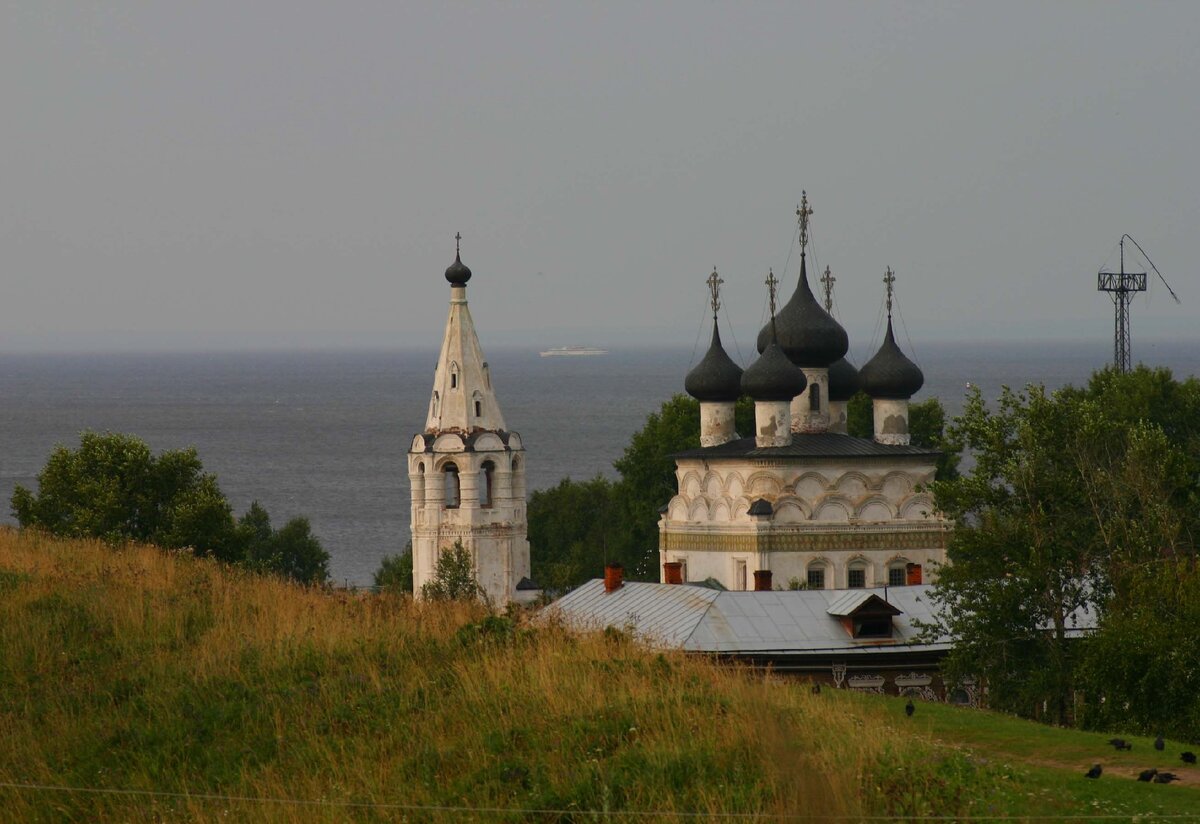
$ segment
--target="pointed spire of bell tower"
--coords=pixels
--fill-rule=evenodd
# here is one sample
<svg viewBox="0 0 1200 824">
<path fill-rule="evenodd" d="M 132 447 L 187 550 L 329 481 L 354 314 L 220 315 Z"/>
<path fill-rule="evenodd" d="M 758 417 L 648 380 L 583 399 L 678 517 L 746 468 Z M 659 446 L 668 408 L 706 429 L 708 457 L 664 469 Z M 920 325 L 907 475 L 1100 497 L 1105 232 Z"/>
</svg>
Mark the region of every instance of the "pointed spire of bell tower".
<svg viewBox="0 0 1200 824">
<path fill-rule="evenodd" d="M 473 576 L 494 605 L 536 596 L 536 586 L 529 579 L 530 567 L 525 508 L 525 455 L 519 434 L 508 431 L 494 392 L 489 366 L 483 355 L 466 298 L 466 285 L 473 273 L 461 260 L 461 233 L 456 233 L 456 257 L 444 274 L 451 287 L 449 312 L 436 369 L 424 431 L 414 437 L 408 455 L 412 510 L 411 524 L 415 594 L 434 577 L 439 556 L 459 542 L 471 556 Z"/>
<path fill-rule="evenodd" d="M 466 435 L 478 430 L 503 431 L 506 426 L 493 389 L 489 366 L 484 357 L 467 303 L 466 286 L 473 273 L 461 260 L 461 233 L 456 233 L 456 258 L 444 275 L 451 286 L 450 309 L 436 371 L 425 429 L 426 433 L 457 432 Z"/>
</svg>

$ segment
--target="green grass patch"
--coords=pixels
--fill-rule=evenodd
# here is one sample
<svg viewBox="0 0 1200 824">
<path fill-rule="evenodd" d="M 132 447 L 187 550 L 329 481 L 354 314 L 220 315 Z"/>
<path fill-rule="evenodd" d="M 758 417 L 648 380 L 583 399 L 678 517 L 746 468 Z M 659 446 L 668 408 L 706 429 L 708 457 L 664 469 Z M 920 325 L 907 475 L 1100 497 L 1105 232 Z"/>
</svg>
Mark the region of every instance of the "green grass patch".
<svg viewBox="0 0 1200 824">
<path fill-rule="evenodd" d="M 590 811 L 615 811 L 611 821 L 644 821 L 639 812 L 749 815 L 768 822 L 798 812 L 818 819 L 936 815 L 967 820 L 1057 814 L 1083 821 L 1088 814 L 1167 815 L 1200 810 L 1195 788 L 1137 784 L 1124 774 L 1170 759 L 1142 762 L 1150 742 L 1136 738 L 1133 754 L 1116 754 L 1095 734 L 1056 730 L 992 714 L 921 703 L 914 719 L 904 718 L 902 703 L 828 690 L 814 697 L 806 685 L 694 658 L 645 650 L 620 633 L 581 636 L 460 605 L 418 604 L 397 596 L 313 591 L 151 548 L 113 549 L 99 545 L 0 534 L 0 782 L 326 802 L 306 805 L 0 789 L 0 818 L 19 821 L 396 820 L 400 810 L 341 805 L 379 803 L 500 810 L 466 817 L 475 820 L 591 821 Z M 463 820 L 462 813 L 409 812 L 411 820 Z M 1081 772 L 1099 759 L 1113 774 L 1088 782 Z"/>
</svg>

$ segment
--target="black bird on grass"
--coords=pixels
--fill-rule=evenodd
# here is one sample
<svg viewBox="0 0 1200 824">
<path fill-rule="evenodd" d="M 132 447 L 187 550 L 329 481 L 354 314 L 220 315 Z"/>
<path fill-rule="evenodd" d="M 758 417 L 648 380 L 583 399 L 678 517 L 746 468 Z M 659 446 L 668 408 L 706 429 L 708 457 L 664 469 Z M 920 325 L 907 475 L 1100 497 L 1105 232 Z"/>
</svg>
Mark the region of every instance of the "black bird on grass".
<svg viewBox="0 0 1200 824">
<path fill-rule="evenodd" d="M 1166 784 L 1178 780 L 1178 776 L 1169 772 L 1158 772 L 1154 778 L 1154 783 Z"/>
<path fill-rule="evenodd" d="M 1140 782 L 1151 782 L 1158 773 L 1156 767 L 1143 771 L 1139 774 L 1137 780 Z"/>
<path fill-rule="evenodd" d="M 819 683 L 814 683 L 811 689 L 812 694 L 817 695 L 821 693 L 821 687 Z"/>
<path fill-rule="evenodd" d="M 1196 754 L 1190 751 L 1186 751 L 1180 754 L 1181 759 L 1184 763 L 1193 765 L 1197 763 L 1197 758 Z"/>
<path fill-rule="evenodd" d="M 1085 777 L 1091 779 L 1098 779 L 1102 773 L 1102 766 L 1099 764 L 1095 764 L 1085 773 Z"/>
<path fill-rule="evenodd" d="M 1163 751 L 1165 748 L 1165 744 L 1164 740 L 1161 735 L 1156 738 L 1154 742 L 1154 746 L 1155 750 L 1159 751 Z"/>
<path fill-rule="evenodd" d="M 911 717 L 915 711 L 915 707 L 910 698 L 905 705 L 905 710 L 906 716 Z"/>
<path fill-rule="evenodd" d="M 1125 744 L 1125 740 L 1120 738 L 1110 738 L 1107 743 L 1113 746 L 1118 750 L 1122 749 Z"/>
<path fill-rule="evenodd" d="M 1117 745 L 1116 749 L 1127 751 L 1132 750 L 1132 744 L 1128 742 L 1122 741 L 1121 744 Z"/>
</svg>

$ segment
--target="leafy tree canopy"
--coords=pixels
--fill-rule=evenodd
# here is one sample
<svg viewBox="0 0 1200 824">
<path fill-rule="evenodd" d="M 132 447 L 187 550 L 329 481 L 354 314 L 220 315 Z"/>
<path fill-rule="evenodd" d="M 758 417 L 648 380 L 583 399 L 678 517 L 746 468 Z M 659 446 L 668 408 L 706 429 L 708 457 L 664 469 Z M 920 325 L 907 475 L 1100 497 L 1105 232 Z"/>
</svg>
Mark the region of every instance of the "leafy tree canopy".
<svg viewBox="0 0 1200 824">
<path fill-rule="evenodd" d="M 144 441 L 130 434 L 82 432 L 79 448 L 55 447 L 38 477 L 37 494 L 18 484 L 11 499 L 13 513 L 21 527 L 41 529 L 61 536 L 97 538 L 115 544 L 130 541 L 147 543 L 166 548 L 191 548 L 197 555 L 210 556 L 229 563 L 244 562 L 257 569 L 283 575 L 305 583 L 322 583 L 328 578 L 328 556 L 311 532 L 306 518 L 294 519 L 277 532 L 271 530 L 268 513 L 256 502 L 236 524 L 231 509 L 213 474 L 205 473 L 195 448 L 170 450 L 154 455 Z"/>
<path fill-rule="evenodd" d="M 373 575 L 374 586 L 387 591 L 412 593 L 414 588 L 412 544 L 410 539 L 401 554 L 385 556 L 381 561 L 380 566 Z"/>
<path fill-rule="evenodd" d="M 436 563 L 433 579 L 422 586 L 422 595 L 426 600 L 445 601 L 477 600 L 485 597 L 484 591 L 475 579 L 471 554 L 464 546 L 460 539 L 451 546 L 441 550 Z"/>
<path fill-rule="evenodd" d="M 948 548 L 949 565 L 941 569 L 933 593 L 942 620 L 937 630 L 958 639 L 944 666 L 949 678 L 971 675 L 985 678 L 993 706 L 1032 716 L 1047 706 L 1054 721 L 1067 722 L 1077 681 L 1077 655 L 1067 641 L 1074 615 L 1098 610 L 1103 634 L 1110 606 L 1128 597 L 1130 570 L 1191 554 L 1191 517 L 1177 502 L 1194 500 L 1196 481 L 1186 449 L 1163 433 L 1148 403 L 1122 413 L 1105 399 L 1112 393 L 1129 398 L 1138 386 L 1157 380 L 1147 369 L 1125 376 L 1100 372 L 1084 391 L 1070 388 L 1053 393 L 1032 385 L 1022 395 L 1006 388 L 992 410 L 975 389 L 949 433 L 972 451 L 976 463 L 969 475 L 933 484 L 938 507 L 958 523 Z"/>
</svg>

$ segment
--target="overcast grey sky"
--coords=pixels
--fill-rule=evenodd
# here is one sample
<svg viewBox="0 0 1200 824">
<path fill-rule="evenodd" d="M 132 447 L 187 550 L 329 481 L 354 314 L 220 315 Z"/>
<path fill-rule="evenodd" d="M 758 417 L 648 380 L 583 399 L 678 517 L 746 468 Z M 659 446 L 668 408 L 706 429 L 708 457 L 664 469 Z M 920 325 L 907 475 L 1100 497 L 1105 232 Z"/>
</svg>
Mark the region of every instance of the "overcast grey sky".
<svg viewBox="0 0 1200 824">
<path fill-rule="evenodd" d="M 912 339 L 1108 337 L 1113 311 L 1094 278 L 1124 231 L 1139 239 L 1184 301 L 1176 307 L 1161 287 L 1133 306 L 1133 337 L 1199 336 L 1200 3 L 546 3 L 538 4 L 241 2 L 64 4 L 36 1 L 4 5 L 0 22 L 0 350 L 437 344 L 444 321 L 454 232 L 463 231 L 463 257 L 476 273 L 468 293 L 485 344 L 694 343 L 705 302 L 703 281 L 715 263 L 724 278 L 730 322 L 745 350 L 763 317 L 763 280 L 770 265 L 795 288 L 794 209 L 803 188 L 811 197 L 816 260 L 835 270 L 839 314 L 858 352 L 879 316 L 884 266 L 895 268 L 903 316 Z"/>
</svg>

